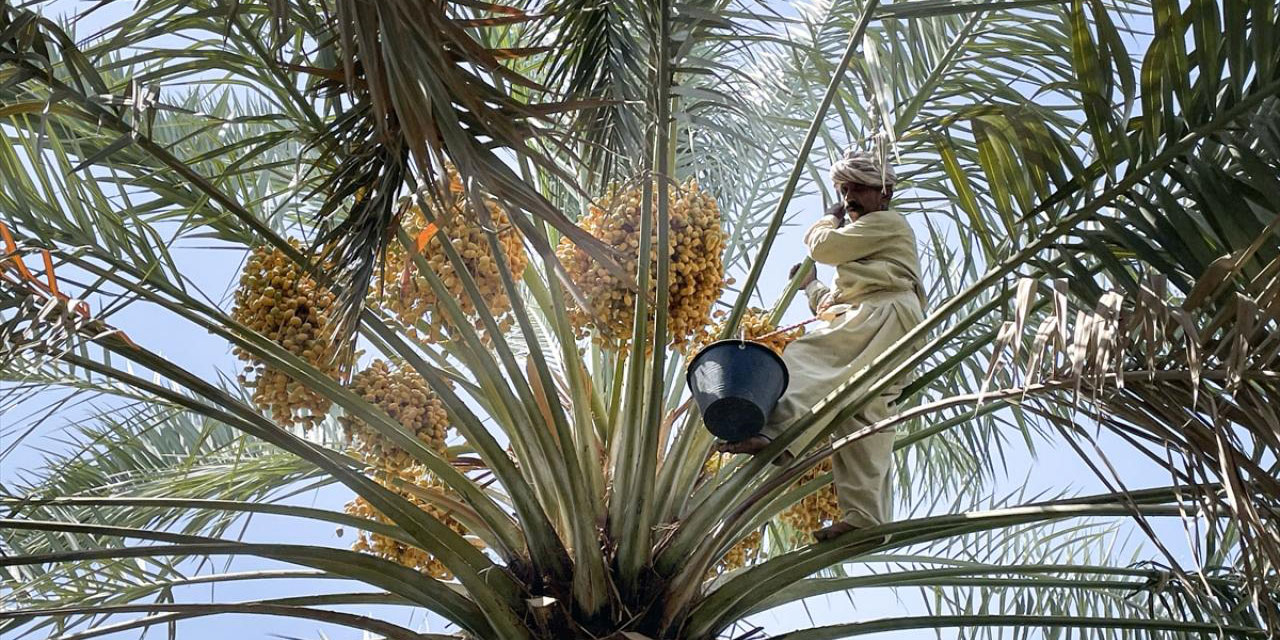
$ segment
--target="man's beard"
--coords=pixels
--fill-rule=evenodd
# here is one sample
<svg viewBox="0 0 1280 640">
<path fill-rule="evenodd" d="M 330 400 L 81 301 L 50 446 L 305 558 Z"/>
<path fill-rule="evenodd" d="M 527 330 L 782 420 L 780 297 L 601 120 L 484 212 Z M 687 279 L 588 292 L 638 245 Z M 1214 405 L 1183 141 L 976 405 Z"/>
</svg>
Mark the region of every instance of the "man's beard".
<svg viewBox="0 0 1280 640">
<path fill-rule="evenodd" d="M 867 212 L 860 202 L 850 200 L 845 202 L 845 208 L 847 213 L 851 213 L 860 216 L 866 214 Z"/>
</svg>

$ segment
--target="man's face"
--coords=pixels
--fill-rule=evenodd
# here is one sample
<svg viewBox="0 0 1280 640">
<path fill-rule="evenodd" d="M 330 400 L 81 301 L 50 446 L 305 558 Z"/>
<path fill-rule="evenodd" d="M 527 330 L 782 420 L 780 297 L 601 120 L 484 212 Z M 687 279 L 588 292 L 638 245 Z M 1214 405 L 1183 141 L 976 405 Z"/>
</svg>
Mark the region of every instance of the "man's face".
<svg viewBox="0 0 1280 640">
<path fill-rule="evenodd" d="M 860 216 L 883 208 L 885 196 L 879 188 L 864 185 L 852 184 L 842 185 L 843 194 L 847 210 Z"/>
</svg>

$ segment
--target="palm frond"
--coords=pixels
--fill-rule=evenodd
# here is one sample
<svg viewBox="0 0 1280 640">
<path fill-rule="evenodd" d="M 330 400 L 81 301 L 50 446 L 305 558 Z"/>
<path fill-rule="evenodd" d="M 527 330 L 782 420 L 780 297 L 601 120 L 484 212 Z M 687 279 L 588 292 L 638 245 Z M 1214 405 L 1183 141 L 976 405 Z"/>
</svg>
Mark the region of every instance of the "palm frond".
<svg viewBox="0 0 1280 640">
<path fill-rule="evenodd" d="M 397 605 L 438 612 L 467 633 L 483 637 L 753 637 L 731 629 L 767 609 L 852 590 L 908 594 L 917 608 L 865 622 L 791 631 L 789 637 L 836 637 L 931 626 L 978 637 L 1025 637 L 1047 628 L 1098 637 L 1260 636 L 1276 623 L 1276 520 L 1277 219 L 1280 136 L 1274 2 L 1132 0 L 863 3 L 654 2 L 147 2 L 84 41 L 25 7 L 0 9 L 0 408 L 28 415 L 12 428 L 26 448 L 57 421 L 86 413 L 90 425 L 52 446 L 74 450 L 4 488 L 5 631 L 84 638 L 232 612 L 290 616 L 398 637 L 409 632 L 343 610 L 353 605 Z M 568 301 L 588 305 L 550 248 L 567 236 L 611 269 L 610 251 L 571 222 L 614 180 L 642 185 L 636 274 L 617 274 L 631 294 L 667 277 L 676 236 L 665 196 L 672 179 L 696 178 L 724 212 L 730 284 L 726 336 L 755 304 L 778 323 L 798 290 L 794 277 L 773 305 L 762 278 L 797 210 L 827 198 L 826 162 L 847 144 L 882 144 L 902 171 L 896 200 L 924 242 L 932 313 L 918 329 L 840 386 L 761 456 L 705 468 L 711 443 L 680 379 L 685 356 L 667 348 L 669 290 L 634 297 L 630 346 L 590 344 Z M 455 436 L 430 447 L 381 399 L 228 314 L 226 295 L 207 295 L 192 276 L 194 246 L 228 264 L 269 246 L 323 287 L 341 287 L 351 366 L 394 359 Z M 837 448 L 878 429 L 898 429 L 899 521 L 814 546 L 780 514 L 831 481 L 812 469 Z M 198 369 L 160 354 L 138 313 L 173 322 L 284 376 L 327 404 L 309 431 L 277 424 L 221 363 Z M 435 559 L 451 579 L 370 554 L 280 540 L 290 531 L 246 526 L 264 519 L 355 530 Z M 1002 493 L 1010 461 L 1040 451 L 1076 456 L 1100 491 L 1079 498 L 1057 477 L 1046 491 Z M 342 591 L 256 601 L 178 602 L 185 585 L 288 584 L 309 576 L 343 582 Z M 383 250 L 402 254 L 403 278 L 433 295 L 429 317 L 394 313 L 385 295 L 365 296 Z M 413 206 L 434 226 L 447 168 L 460 172 L 465 216 L 480 232 L 467 244 L 440 226 L 416 231 L 399 215 Z M 346 447 L 356 419 L 432 480 L 408 484 Z M 885 388 L 906 384 L 891 418 L 828 445 L 826 436 Z M 351 491 L 384 517 L 374 520 L 296 501 L 300 490 Z M 805 429 L 819 437 L 788 467 L 766 462 Z M 1133 487 L 1126 463 L 1166 472 L 1169 487 Z M 726 571 L 722 563 L 750 538 L 761 543 L 744 568 Z M 521 234 L 511 245 L 491 223 L 491 201 Z M 295 567 L 236 571 L 231 556 Z M 1181 520 L 1190 554 L 1161 533 Z M 481 253 L 496 266 L 487 282 L 468 263 Z M 533 250 L 523 272 L 504 258 Z"/>
</svg>

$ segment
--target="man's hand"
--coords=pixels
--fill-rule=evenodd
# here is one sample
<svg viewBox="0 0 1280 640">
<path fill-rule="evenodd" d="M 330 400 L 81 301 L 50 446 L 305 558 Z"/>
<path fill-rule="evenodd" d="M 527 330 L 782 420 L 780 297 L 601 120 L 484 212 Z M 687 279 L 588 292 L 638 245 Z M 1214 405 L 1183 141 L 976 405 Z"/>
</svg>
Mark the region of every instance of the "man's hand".
<svg viewBox="0 0 1280 640">
<path fill-rule="evenodd" d="M 798 284 L 802 288 L 807 287 L 807 285 L 817 280 L 816 272 L 816 268 L 810 270 L 806 277 Z M 789 270 L 789 278 L 794 279 L 798 271 L 802 268 L 803 264 L 801 263 L 797 263 Z"/>
<path fill-rule="evenodd" d="M 835 304 L 835 297 L 829 292 L 817 303 L 816 308 L 817 312 L 819 315 L 825 312 Z"/>
<path fill-rule="evenodd" d="M 825 211 L 825 215 L 831 216 L 837 219 L 838 226 L 843 226 L 846 214 L 845 203 L 842 201 L 832 205 Z"/>
</svg>

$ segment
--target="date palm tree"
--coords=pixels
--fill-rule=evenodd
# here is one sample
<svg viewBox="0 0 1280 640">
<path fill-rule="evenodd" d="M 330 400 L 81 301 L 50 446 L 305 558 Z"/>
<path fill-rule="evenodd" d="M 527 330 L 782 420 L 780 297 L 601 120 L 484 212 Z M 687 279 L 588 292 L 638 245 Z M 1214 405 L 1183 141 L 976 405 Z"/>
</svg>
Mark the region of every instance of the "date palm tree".
<svg viewBox="0 0 1280 640">
<path fill-rule="evenodd" d="M 223 614 L 282 616 L 398 638 L 762 638 L 751 616 L 829 593 L 922 592 L 928 612 L 802 627 L 776 637 L 814 640 L 920 628 L 1013 637 L 1067 630 L 1092 637 L 1269 637 L 1279 625 L 1280 415 L 1280 6 L 1271 0 L 943 0 L 831 2 L 322 0 L 317 2 L 143 0 L 90 31 L 43 15 L 41 3 L 4 3 L 0 18 L 0 370 L 7 385 L 3 411 L 48 401 L 44 415 L 68 415 L 74 403 L 103 400 L 74 430 L 71 450 L 3 489 L 1 626 L 7 637 L 89 638 Z M 821 171 L 850 140 L 885 148 L 903 170 L 898 206 L 915 221 L 928 256 L 931 309 L 925 323 L 809 412 L 767 452 L 779 451 L 811 426 L 826 434 L 884 388 L 906 381 L 894 416 L 833 444 L 819 437 L 790 464 L 774 467 L 762 456 L 707 465 L 712 441 L 688 403 L 683 352 L 671 348 L 671 289 L 636 296 L 625 347 L 583 338 L 570 310 L 588 295 L 553 249 L 572 245 L 640 291 L 670 278 L 675 229 L 668 194 L 688 177 L 716 199 L 726 233 L 722 336 L 735 336 L 753 304 L 781 323 L 802 273 L 766 304 L 761 281 L 796 202 L 829 200 Z M 306 356 L 193 284 L 193 247 L 212 244 L 226 255 L 272 255 L 336 296 L 333 326 L 334 360 Z M 898 521 L 815 545 L 780 516 L 831 482 L 821 465 L 835 447 L 879 429 L 897 429 Z M 168 360 L 116 313 L 139 308 L 181 333 L 210 334 L 322 407 L 306 429 L 259 406 L 243 380 Z M 455 435 L 437 450 L 352 381 L 373 357 L 403 363 L 437 399 Z M 1066 477 L 1049 494 L 999 491 L 1000 468 L 1026 441 L 1076 454 L 1106 491 L 1075 496 Z M 466 216 L 496 259 L 500 290 L 485 291 L 469 273 L 455 227 L 409 228 L 410 203 L 428 212 L 450 194 L 450 169 L 467 195 Z M 640 184 L 639 265 L 577 224 L 611 183 Z M 432 558 L 429 572 L 384 554 L 290 541 L 287 527 L 240 536 L 235 527 L 265 517 L 348 531 Z M 181 600 L 187 585 L 314 585 L 300 577 L 340 581 L 348 590 L 254 599 Z M 398 316 L 383 303 L 394 255 L 436 294 L 429 319 Z M 422 482 L 391 481 L 352 451 L 346 432 L 355 423 L 401 451 Z M 435 635 L 348 611 L 353 604 L 419 608 L 447 620 L 453 631 Z M 295 504 L 298 492 L 341 484 L 379 517 Z M 1163 485 L 1132 488 L 1122 467 L 1139 460 L 1166 472 Z M 213 559 L 267 559 L 288 569 L 215 570 Z M 1170 548 L 1163 522 L 1184 522 L 1190 552 Z M 522 274 L 508 267 L 512 228 L 530 259 Z M 1117 540 L 1133 529 L 1151 539 L 1131 556 Z M 745 563 L 725 558 L 754 543 Z M 434 237 L 438 262 L 421 252 Z"/>
</svg>

